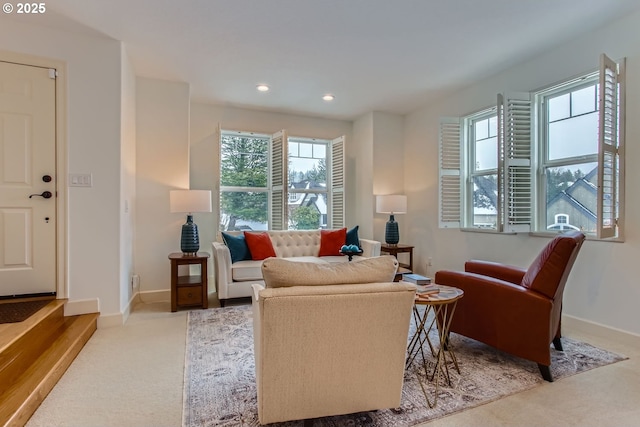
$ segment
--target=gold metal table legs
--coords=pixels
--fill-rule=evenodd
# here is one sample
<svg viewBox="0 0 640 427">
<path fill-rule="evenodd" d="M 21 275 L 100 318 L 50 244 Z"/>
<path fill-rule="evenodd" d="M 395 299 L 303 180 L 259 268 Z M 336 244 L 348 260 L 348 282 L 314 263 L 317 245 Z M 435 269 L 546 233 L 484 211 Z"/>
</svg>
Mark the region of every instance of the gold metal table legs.
<svg viewBox="0 0 640 427">
<path fill-rule="evenodd" d="M 434 396 L 432 401 L 425 387 L 424 382 L 418 379 L 429 408 L 436 407 L 439 391 L 441 375 L 451 387 L 451 378 L 448 365 L 452 362 L 456 370 L 460 374 L 458 362 L 452 347 L 448 341 L 450 328 L 458 301 L 463 295 L 461 290 L 453 288 L 459 292 L 449 298 L 445 295 L 431 301 L 416 301 L 413 308 L 413 317 L 416 327 L 416 331 L 409 343 L 407 350 L 407 358 L 405 367 L 408 368 L 414 361 L 419 353 L 422 358 L 422 366 L 425 372 L 425 376 L 429 381 L 434 382 Z M 428 344 L 434 363 L 434 370 L 430 373 L 424 349 L 424 343 Z M 432 329 L 435 323 L 438 336 L 437 350 L 429 337 L 429 333 Z M 424 306 L 424 311 L 419 310 L 419 306 Z"/>
</svg>

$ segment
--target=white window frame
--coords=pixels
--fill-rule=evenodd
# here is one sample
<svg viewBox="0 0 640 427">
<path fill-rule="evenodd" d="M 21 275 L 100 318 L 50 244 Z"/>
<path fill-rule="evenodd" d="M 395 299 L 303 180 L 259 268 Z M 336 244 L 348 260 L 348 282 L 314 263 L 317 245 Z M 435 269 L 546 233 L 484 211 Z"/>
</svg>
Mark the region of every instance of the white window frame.
<svg viewBox="0 0 640 427">
<path fill-rule="evenodd" d="M 462 118 L 443 118 L 440 122 L 439 149 L 439 226 L 443 228 L 456 227 L 465 230 L 508 233 L 527 232 L 538 234 L 552 234 L 540 218 L 542 209 L 546 215 L 546 194 L 541 189 L 544 184 L 544 144 L 540 137 L 541 130 L 534 126 L 539 114 L 534 100 L 542 90 L 529 93 L 498 94 L 497 110 L 498 114 L 498 165 L 499 189 L 502 193 L 498 210 L 502 223 L 494 230 L 468 228 L 468 224 L 473 224 L 473 206 L 471 197 L 473 189 L 471 169 L 469 163 L 473 161 L 467 126 L 479 113 L 470 114 Z M 599 125 L 598 172 L 597 234 L 588 238 L 624 240 L 624 158 L 625 58 L 616 63 L 602 54 L 600 63 Z"/>
<path fill-rule="evenodd" d="M 547 111 L 548 107 L 547 103 L 550 98 L 560 96 L 598 84 L 598 72 L 583 75 L 577 79 L 573 79 L 540 91 L 536 92 L 536 115 L 538 119 L 537 128 L 539 145 L 537 144 L 538 155 L 537 157 L 538 165 L 536 177 L 536 196 L 537 204 L 535 214 L 535 232 L 542 232 L 548 229 L 547 220 L 548 213 L 547 200 L 547 177 L 546 172 L 548 168 L 564 167 L 588 163 L 598 163 L 598 150 L 592 154 L 570 156 L 557 159 L 549 159 L 549 135 Z M 560 224 L 556 219 L 554 224 Z M 575 118 L 573 114 L 568 118 Z M 556 214 L 557 217 L 562 214 Z"/>
<path fill-rule="evenodd" d="M 219 142 L 219 154 L 216 166 L 218 177 L 218 186 L 217 199 L 218 213 L 217 226 L 220 226 L 220 200 L 222 192 L 235 191 L 258 192 L 266 192 L 268 200 L 267 225 L 268 230 L 288 230 L 289 223 L 287 215 L 289 194 L 298 192 L 311 193 L 325 193 L 327 201 L 327 228 L 340 228 L 345 226 L 345 198 L 344 194 L 345 184 L 345 163 L 344 136 L 331 140 L 318 139 L 303 137 L 289 137 L 286 130 L 279 131 L 272 135 L 260 134 L 250 132 L 223 130 L 219 127 L 218 132 L 220 140 L 224 135 L 245 136 L 270 139 L 268 144 L 267 163 L 267 187 L 234 187 L 221 185 L 221 154 L 222 144 Z M 291 191 L 288 187 L 288 142 L 290 138 L 296 142 L 307 141 L 323 142 L 327 144 L 326 160 L 327 174 L 327 190 L 310 190 Z"/>
<path fill-rule="evenodd" d="M 323 194 L 325 198 L 327 206 L 327 221 L 330 216 L 329 213 L 329 207 L 330 203 L 329 200 L 332 192 L 329 187 L 330 175 L 331 170 L 329 167 L 332 145 L 331 147 L 332 140 L 288 136 L 288 144 L 293 143 L 304 143 L 317 145 L 321 144 L 325 146 L 325 165 L 327 169 L 327 184 L 324 189 L 299 189 L 293 188 L 290 184 L 288 187 L 288 192 L 287 201 L 297 201 L 298 194 L 315 194 L 319 195 Z M 328 227 L 328 224 L 322 221 L 322 215 L 321 213 L 320 226 Z M 296 196 L 292 200 L 292 195 Z"/>
<path fill-rule="evenodd" d="M 463 203 L 461 219 L 463 228 L 474 228 L 486 230 L 499 231 L 501 224 L 500 202 L 496 203 L 496 222 L 495 227 L 484 227 L 476 225 L 474 219 L 475 216 L 473 198 L 475 189 L 474 178 L 482 176 L 494 175 L 498 176 L 496 201 L 501 199 L 501 192 L 499 168 L 499 148 L 497 143 L 495 157 L 496 155 L 496 167 L 491 169 L 476 170 L 475 164 L 477 163 L 476 150 L 476 142 L 475 125 L 478 122 L 496 117 L 497 121 L 498 112 L 496 107 L 492 107 L 464 117 L 463 122 L 463 138 L 464 144 L 462 152 L 463 154 L 463 168 L 466 178 L 463 182 L 463 187 L 461 191 Z"/>
</svg>

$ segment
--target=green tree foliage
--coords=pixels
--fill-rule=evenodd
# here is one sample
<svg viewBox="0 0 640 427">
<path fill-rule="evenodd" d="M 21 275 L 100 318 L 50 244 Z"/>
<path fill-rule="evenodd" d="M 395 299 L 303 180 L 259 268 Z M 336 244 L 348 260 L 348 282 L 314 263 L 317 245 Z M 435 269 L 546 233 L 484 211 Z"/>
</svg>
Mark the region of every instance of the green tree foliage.
<svg viewBox="0 0 640 427">
<path fill-rule="evenodd" d="M 311 230 L 319 228 L 320 214 L 316 208 L 312 206 L 301 206 L 292 211 L 290 217 L 290 221 L 293 229 L 302 230 Z"/>
<path fill-rule="evenodd" d="M 262 188 L 267 188 L 267 167 L 268 143 L 267 139 L 238 136 L 224 135 L 221 139 L 221 186 L 228 186 Z M 229 216 L 224 217 L 226 224 L 222 224 L 222 229 L 231 230 L 235 229 L 237 219 L 255 222 L 267 222 L 267 192 L 236 192 L 221 192 L 221 212 Z"/>
<path fill-rule="evenodd" d="M 324 158 L 320 158 L 316 167 L 316 164 L 312 169 L 307 172 L 307 179 L 314 182 L 319 183 L 326 183 L 327 179 L 326 161 Z"/>
<path fill-rule="evenodd" d="M 318 164 L 313 166 L 310 170 L 304 171 L 305 172 L 295 170 L 292 165 L 293 161 L 289 160 L 289 167 L 288 176 L 289 184 L 301 182 L 306 180 L 307 181 L 318 183 L 326 183 L 327 178 L 326 161 L 323 157 L 322 159 L 318 159 Z"/>
</svg>

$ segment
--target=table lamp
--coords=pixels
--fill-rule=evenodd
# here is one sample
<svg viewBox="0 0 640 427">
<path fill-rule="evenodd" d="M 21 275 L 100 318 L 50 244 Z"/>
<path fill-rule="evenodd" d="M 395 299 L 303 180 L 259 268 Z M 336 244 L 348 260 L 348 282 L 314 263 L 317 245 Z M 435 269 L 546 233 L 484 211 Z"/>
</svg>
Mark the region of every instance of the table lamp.
<svg viewBox="0 0 640 427">
<path fill-rule="evenodd" d="M 386 213 L 390 214 L 389 220 L 386 224 L 385 235 L 385 242 L 390 245 L 397 245 L 399 241 L 399 236 L 398 223 L 395 221 L 394 214 L 402 214 L 406 213 L 407 207 L 407 197 L 404 195 L 378 195 L 376 198 L 376 213 Z"/>
<path fill-rule="evenodd" d="M 185 254 L 196 254 L 199 249 L 199 238 L 197 225 L 193 221 L 192 212 L 212 212 L 211 201 L 211 191 L 205 190 L 172 190 L 170 193 L 170 209 L 171 213 L 187 213 L 187 222 L 182 225 L 181 244 L 181 251 Z"/>
</svg>

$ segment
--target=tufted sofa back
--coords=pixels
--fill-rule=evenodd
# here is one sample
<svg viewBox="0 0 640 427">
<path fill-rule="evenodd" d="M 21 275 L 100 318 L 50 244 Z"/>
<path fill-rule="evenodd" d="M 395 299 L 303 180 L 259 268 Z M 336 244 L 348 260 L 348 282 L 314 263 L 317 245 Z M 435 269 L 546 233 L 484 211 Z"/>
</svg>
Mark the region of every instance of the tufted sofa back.
<svg viewBox="0 0 640 427">
<path fill-rule="evenodd" d="M 271 239 L 277 257 L 318 256 L 320 247 L 320 230 L 271 230 L 267 232 Z M 243 233 L 242 231 L 225 231 L 232 235 L 239 235 Z M 218 232 L 217 242 L 224 243 L 220 234 Z"/>
<path fill-rule="evenodd" d="M 281 230 L 277 231 L 273 230 L 268 232 L 271 238 L 273 246 L 277 256 L 281 257 L 318 256 L 320 247 L 320 230 Z"/>
</svg>

